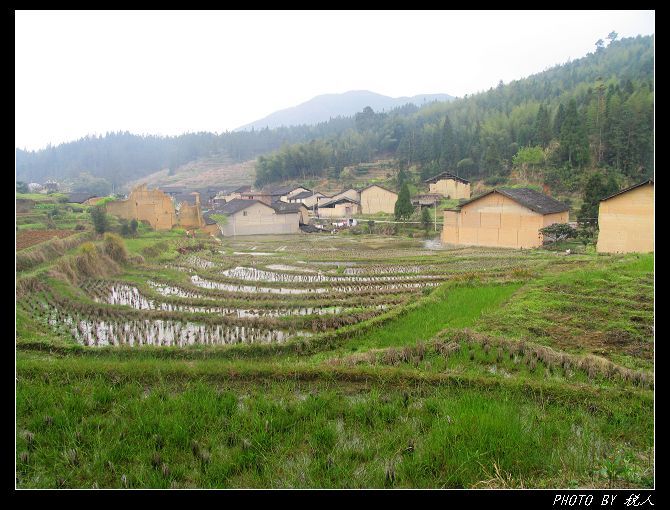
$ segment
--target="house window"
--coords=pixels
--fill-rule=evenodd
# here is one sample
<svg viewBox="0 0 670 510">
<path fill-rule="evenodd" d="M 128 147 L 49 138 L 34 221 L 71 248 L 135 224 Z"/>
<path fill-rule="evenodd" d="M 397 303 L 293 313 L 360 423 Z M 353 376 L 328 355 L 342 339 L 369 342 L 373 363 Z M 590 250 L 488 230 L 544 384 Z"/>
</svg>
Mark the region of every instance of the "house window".
<svg viewBox="0 0 670 510">
<path fill-rule="evenodd" d="M 243 216 L 247 216 L 247 211 L 243 211 Z"/>
</svg>

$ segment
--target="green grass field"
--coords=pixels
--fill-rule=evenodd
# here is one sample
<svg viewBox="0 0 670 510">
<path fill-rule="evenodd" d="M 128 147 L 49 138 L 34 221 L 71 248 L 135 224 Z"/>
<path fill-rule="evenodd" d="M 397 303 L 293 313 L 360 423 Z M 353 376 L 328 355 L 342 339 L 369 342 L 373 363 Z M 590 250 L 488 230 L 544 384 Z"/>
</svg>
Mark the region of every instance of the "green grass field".
<svg viewBox="0 0 670 510">
<path fill-rule="evenodd" d="M 16 346 L 16 482 L 19 488 L 206 488 L 217 487 L 280 488 L 641 488 L 654 486 L 654 262 L 653 255 L 603 256 L 590 251 L 572 255 L 544 250 L 430 249 L 419 239 L 378 235 L 261 236 L 217 241 L 207 236 L 186 239 L 184 231 L 152 232 L 142 227 L 137 236 L 124 239 L 125 255 L 115 241 L 96 239 L 34 254 L 16 253 L 27 267 L 17 273 Z M 47 212 L 35 213 L 30 221 L 42 227 Z"/>
</svg>

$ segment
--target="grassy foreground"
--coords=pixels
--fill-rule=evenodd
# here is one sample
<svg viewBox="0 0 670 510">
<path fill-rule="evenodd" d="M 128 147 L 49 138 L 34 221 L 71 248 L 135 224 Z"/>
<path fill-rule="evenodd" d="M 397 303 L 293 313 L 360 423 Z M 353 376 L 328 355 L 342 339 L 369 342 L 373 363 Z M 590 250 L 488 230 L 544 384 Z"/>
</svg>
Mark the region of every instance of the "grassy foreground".
<svg viewBox="0 0 670 510">
<path fill-rule="evenodd" d="M 94 263 L 82 277 L 80 248 L 51 252 L 19 274 L 22 306 L 17 307 L 16 464 L 18 488 L 179 488 L 240 487 L 409 488 L 654 487 L 653 307 L 653 255 L 604 257 L 589 253 L 568 257 L 553 253 L 479 249 L 429 252 L 418 241 L 367 236 L 364 240 L 305 238 L 299 243 L 280 237 L 223 241 L 184 241 L 181 232 L 147 232 L 124 242 L 130 254 L 107 274 Z M 387 308 L 352 324 L 330 324 L 327 315 L 242 319 L 213 312 L 206 316 L 212 324 L 325 325 L 310 335 L 272 344 L 83 347 L 38 314 L 42 302 L 68 308 L 93 321 L 155 320 L 162 312 L 93 301 L 90 282 L 102 285 L 98 297 L 107 295 L 103 284 L 132 284 L 156 302 L 187 307 L 209 303 L 249 311 L 337 305 L 367 310 L 386 302 Z M 250 281 L 251 285 L 304 289 L 343 285 L 342 281 L 308 281 L 315 275 L 352 279 L 352 291 L 314 294 L 245 294 L 188 287 L 192 273 L 221 277 L 221 270 L 239 266 L 305 280 L 276 282 Z M 198 292 L 201 296 L 163 296 L 147 283 L 151 279 Z M 171 311 L 171 320 L 182 325 L 202 320 L 203 312 Z M 421 280 L 413 275 L 436 275 L 437 287 L 387 287 Z M 63 318 L 67 308 L 53 316 Z"/>
</svg>

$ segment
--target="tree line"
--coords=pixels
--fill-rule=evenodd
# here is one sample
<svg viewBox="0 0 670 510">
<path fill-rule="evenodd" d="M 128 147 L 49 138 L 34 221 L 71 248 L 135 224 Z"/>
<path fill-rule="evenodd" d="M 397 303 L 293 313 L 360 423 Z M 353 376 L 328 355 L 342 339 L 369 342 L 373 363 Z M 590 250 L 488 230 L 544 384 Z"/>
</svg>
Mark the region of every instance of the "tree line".
<svg viewBox="0 0 670 510">
<path fill-rule="evenodd" d="M 257 185 L 310 176 L 338 176 L 344 166 L 365 162 L 382 155 L 395 157 L 402 168 L 417 166 L 424 180 L 446 169 L 462 177 L 488 179 L 490 183 L 503 182 L 515 167 L 531 173 L 540 171 L 542 179 L 554 189 L 562 191 L 576 191 L 584 188 L 586 176 L 585 169 L 600 168 L 618 175 L 621 180 L 635 182 L 653 174 L 653 45 L 651 36 L 618 40 L 610 33 L 610 44 L 605 48 L 600 40 L 595 51 L 582 58 L 506 85 L 500 82 L 497 87 L 482 93 L 449 102 L 437 102 L 419 109 L 411 105 L 386 113 L 376 113 L 369 107 L 354 116 L 354 125 L 325 139 L 285 146 L 272 154 L 257 159 Z"/>
</svg>

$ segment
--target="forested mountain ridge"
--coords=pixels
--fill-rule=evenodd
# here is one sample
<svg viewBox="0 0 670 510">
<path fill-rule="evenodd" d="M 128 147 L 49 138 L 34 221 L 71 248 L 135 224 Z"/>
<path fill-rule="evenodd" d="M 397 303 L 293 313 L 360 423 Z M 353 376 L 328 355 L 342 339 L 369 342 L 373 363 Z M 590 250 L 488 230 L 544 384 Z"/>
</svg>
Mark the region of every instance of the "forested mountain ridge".
<svg viewBox="0 0 670 510">
<path fill-rule="evenodd" d="M 326 94 L 317 96 L 308 101 L 292 107 L 275 112 L 261 119 L 240 127 L 236 131 L 253 129 L 274 128 L 278 127 L 308 124 L 314 124 L 327 121 L 332 118 L 341 117 L 349 117 L 369 106 L 375 111 L 395 109 L 409 103 L 419 107 L 427 103 L 438 101 L 448 101 L 455 98 L 447 94 L 429 94 L 395 98 L 368 91 L 362 90 L 360 91 L 351 91 L 339 94 Z"/>
<path fill-rule="evenodd" d="M 330 137 L 285 147 L 275 153 L 258 158 L 256 180 L 258 185 L 295 178 L 329 175 L 336 179 L 344 166 L 369 161 L 380 154 L 394 154 L 400 167 L 417 166 L 425 179 L 446 169 L 465 177 L 503 182 L 514 168 L 539 176 L 543 182 L 560 191 L 576 191 L 583 187 L 587 169 L 599 168 L 617 175 L 622 184 L 643 179 L 653 174 L 653 121 L 654 53 L 652 36 L 639 36 L 618 41 L 613 37 L 607 47 L 601 46 L 585 57 L 505 85 L 501 82 L 495 89 L 446 103 L 434 103 L 413 111 L 411 107 L 388 113 L 376 113 L 369 107 L 355 116 L 355 126 Z"/>
<path fill-rule="evenodd" d="M 144 136 L 122 133 L 94 136 L 38 151 L 16 150 L 17 181 L 67 180 L 115 187 L 167 168 L 172 172 L 190 161 L 219 154 L 237 164 L 257 157 L 256 180 L 257 186 L 286 180 L 330 177 L 336 181 L 345 167 L 372 161 L 382 156 L 396 158 L 399 167 L 416 167 L 424 178 L 448 169 L 470 179 L 483 179 L 490 183 L 502 182 L 516 169 L 534 175 L 554 189 L 572 191 L 582 188 L 587 170 L 598 168 L 616 175 L 620 185 L 640 180 L 653 174 L 654 52 L 652 35 L 612 41 L 584 57 L 482 93 L 447 102 L 436 102 L 420 107 L 410 104 L 381 113 L 368 106 L 352 117 L 340 117 L 315 125 L 221 133 L 191 133 L 173 137 Z"/>
</svg>

